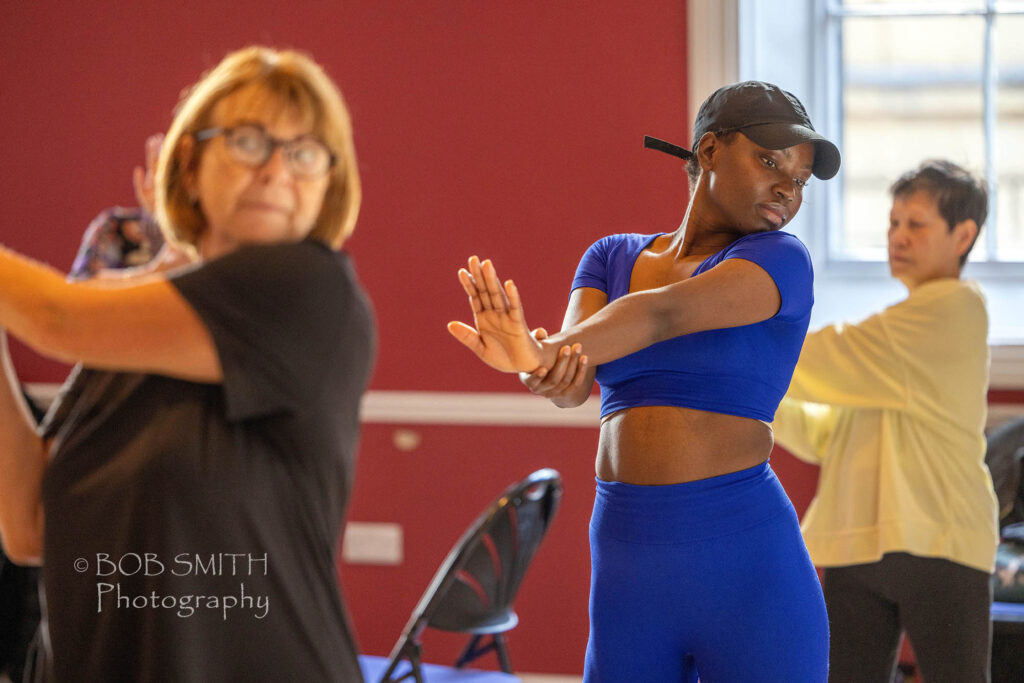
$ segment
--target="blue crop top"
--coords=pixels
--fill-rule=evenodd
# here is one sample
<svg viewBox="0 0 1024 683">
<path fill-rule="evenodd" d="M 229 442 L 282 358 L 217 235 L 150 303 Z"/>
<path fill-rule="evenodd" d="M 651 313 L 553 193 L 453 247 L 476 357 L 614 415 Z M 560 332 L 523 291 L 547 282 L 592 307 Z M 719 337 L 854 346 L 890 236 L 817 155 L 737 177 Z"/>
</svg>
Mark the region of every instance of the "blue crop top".
<svg viewBox="0 0 1024 683">
<path fill-rule="evenodd" d="M 813 273 L 809 254 L 802 243 L 789 233 L 775 231 L 748 234 L 702 262 L 692 276 L 699 275 L 727 259 L 739 258 L 758 264 L 773 278 L 781 297 L 781 307 L 775 316 L 759 323 L 739 327 L 698 332 L 663 341 L 598 367 L 595 376 L 601 387 L 601 417 L 630 407 L 663 405 L 685 407 L 752 418 L 770 422 L 790 382 L 808 326 L 813 300 Z M 586 250 L 576 272 L 571 288 L 590 287 L 606 292 L 609 303 L 627 294 L 636 258 L 660 235 L 617 234 L 601 239 Z"/>
</svg>

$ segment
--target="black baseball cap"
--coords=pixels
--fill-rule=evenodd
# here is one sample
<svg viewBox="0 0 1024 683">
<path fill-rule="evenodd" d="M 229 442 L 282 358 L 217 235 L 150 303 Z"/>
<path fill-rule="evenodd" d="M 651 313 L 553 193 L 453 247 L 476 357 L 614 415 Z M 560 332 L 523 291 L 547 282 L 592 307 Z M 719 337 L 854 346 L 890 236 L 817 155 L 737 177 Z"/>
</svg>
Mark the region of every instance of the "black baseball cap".
<svg viewBox="0 0 1024 683">
<path fill-rule="evenodd" d="M 720 88 L 704 101 L 698 112 L 693 131 L 694 148 L 705 133 L 738 130 L 755 143 L 767 149 L 782 149 L 806 142 L 814 142 L 815 156 L 812 172 L 814 176 L 824 180 L 833 177 L 839 170 L 841 159 L 838 147 L 815 131 L 806 110 L 796 96 L 772 84 L 760 81 L 745 81 Z M 694 151 L 645 135 L 644 146 L 688 160 L 694 156 Z"/>
</svg>

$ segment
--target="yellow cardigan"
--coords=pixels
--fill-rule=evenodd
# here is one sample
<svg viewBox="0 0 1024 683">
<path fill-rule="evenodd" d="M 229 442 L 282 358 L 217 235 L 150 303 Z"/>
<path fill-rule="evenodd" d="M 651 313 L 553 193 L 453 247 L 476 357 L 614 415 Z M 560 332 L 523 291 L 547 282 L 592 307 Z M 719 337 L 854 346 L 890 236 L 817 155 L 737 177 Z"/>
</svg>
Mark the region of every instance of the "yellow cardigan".
<svg viewBox="0 0 1024 683">
<path fill-rule="evenodd" d="M 919 285 L 906 299 L 854 325 L 832 325 L 807 335 L 791 384 L 773 422 L 777 442 L 799 458 L 821 466 L 817 492 L 804 517 L 801 527 L 813 561 L 821 567 L 877 562 L 885 552 L 906 552 L 920 556 L 943 558 L 991 573 L 998 539 L 996 498 L 984 459 L 989 357 L 987 342 L 988 319 L 983 294 L 975 283 L 946 278 Z"/>
</svg>

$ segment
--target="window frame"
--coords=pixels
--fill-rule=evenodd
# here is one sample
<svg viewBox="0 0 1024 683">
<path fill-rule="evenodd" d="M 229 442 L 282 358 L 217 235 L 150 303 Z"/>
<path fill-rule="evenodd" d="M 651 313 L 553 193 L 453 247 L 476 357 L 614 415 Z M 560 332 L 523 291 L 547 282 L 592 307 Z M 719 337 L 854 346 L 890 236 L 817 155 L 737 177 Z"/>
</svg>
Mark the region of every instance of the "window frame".
<svg viewBox="0 0 1024 683">
<path fill-rule="evenodd" d="M 995 226 L 998 220 L 998 209 L 995 161 L 997 76 L 994 55 L 994 26 L 997 15 L 1024 15 L 1024 8 L 1003 8 L 997 0 L 986 0 L 982 9 L 975 3 L 946 2 L 924 8 L 912 5 L 881 6 L 874 8 L 852 8 L 843 6 L 842 0 L 814 0 L 825 38 L 822 42 L 826 95 L 822 103 L 829 130 L 835 131 L 836 142 L 842 147 L 845 131 L 842 119 L 841 95 L 844 77 L 842 65 L 842 20 L 848 18 L 869 18 L 976 16 L 985 19 L 982 88 L 983 103 L 982 122 L 985 145 L 985 166 L 983 172 L 987 182 L 989 195 L 988 218 L 979 244 L 975 245 L 970 264 L 972 277 L 1019 279 L 1024 261 L 999 260 Z M 838 248 L 843 220 L 843 182 L 829 184 L 828 190 L 825 241 L 825 257 L 829 263 L 852 272 L 866 269 L 867 265 L 881 261 L 856 258 L 842 254 Z M 975 260 L 979 250 L 984 252 L 985 260 Z"/>
<path fill-rule="evenodd" d="M 692 122 L 704 97 L 723 84 L 749 79 L 772 81 L 795 93 L 805 105 L 818 130 L 841 145 L 839 129 L 841 83 L 832 75 L 840 72 L 840 51 L 829 45 L 829 21 L 827 3 L 835 0 L 687 0 L 688 118 Z M 907 296 L 904 288 L 889 275 L 887 263 L 832 258 L 827 230 L 841 214 L 840 182 L 813 182 L 800 213 L 787 228 L 808 245 L 816 272 L 816 303 L 811 322 L 813 328 L 840 320 L 858 320 Z M 1024 300 L 1024 265 L 1018 262 L 968 262 L 963 277 L 979 281 L 988 296 L 990 316 L 990 344 L 1000 349 L 993 352 L 992 385 L 1000 387 L 1024 387 L 1024 320 L 1019 302 Z"/>
</svg>

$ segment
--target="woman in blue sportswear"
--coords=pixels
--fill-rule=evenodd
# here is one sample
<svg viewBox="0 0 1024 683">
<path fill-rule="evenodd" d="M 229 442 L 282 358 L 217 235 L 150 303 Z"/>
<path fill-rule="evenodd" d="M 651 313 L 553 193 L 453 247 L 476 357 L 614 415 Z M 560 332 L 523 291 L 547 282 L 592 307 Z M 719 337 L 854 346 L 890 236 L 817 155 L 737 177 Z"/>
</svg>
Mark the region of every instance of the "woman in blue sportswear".
<svg viewBox="0 0 1024 683">
<path fill-rule="evenodd" d="M 452 321 L 448 331 L 496 370 L 519 373 L 527 387 L 564 408 L 584 403 L 596 378 L 601 388 L 601 433 L 596 461 L 597 491 L 590 531 L 592 559 L 589 638 L 584 675 L 586 683 L 696 681 L 704 683 L 778 681 L 818 682 L 827 680 L 828 623 L 820 585 L 803 543 L 794 509 L 767 462 L 773 443 L 770 421 L 788 385 L 807 327 L 813 298 L 811 261 L 800 240 L 781 230 L 799 210 L 809 176 L 827 179 L 836 174 L 841 160 L 837 148 L 816 132 L 798 98 L 766 82 L 745 82 L 720 88 L 702 104 L 695 123 L 692 151 L 650 138 L 644 144 L 686 159 L 691 188 L 689 205 L 681 226 L 672 233 L 609 235 L 590 246 L 577 269 L 561 333 L 548 336 L 542 328 L 530 334 L 514 283 L 501 284 L 492 263 L 473 257 L 459 275 L 474 312 L 474 326 Z"/>
</svg>

